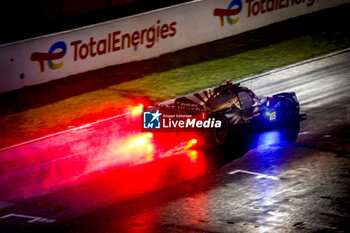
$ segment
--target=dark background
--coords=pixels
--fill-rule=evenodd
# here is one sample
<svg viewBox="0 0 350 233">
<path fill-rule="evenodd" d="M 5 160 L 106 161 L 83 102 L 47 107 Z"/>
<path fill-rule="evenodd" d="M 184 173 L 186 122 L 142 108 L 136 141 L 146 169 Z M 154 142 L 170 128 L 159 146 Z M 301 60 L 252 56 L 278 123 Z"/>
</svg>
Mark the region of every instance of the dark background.
<svg viewBox="0 0 350 233">
<path fill-rule="evenodd" d="M 100 0 L 38 0 L 34 1 L 22 0 L 17 1 L 5 1 L 0 3 L 1 15 L 1 31 L 0 44 L 2 44 L 25 39 L 75 28 L 101 22 L 108 20 L 115 19 L 164 7 L 174 5 L 185 2 L 190 2 L 190 0 Z"/>
</svg>

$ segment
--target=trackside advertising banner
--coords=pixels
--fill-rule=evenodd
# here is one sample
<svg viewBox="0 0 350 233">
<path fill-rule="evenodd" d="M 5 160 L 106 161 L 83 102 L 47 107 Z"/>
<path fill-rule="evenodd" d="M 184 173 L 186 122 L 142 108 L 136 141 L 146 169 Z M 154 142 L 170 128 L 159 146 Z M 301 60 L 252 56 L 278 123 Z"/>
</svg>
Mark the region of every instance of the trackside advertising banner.
<svg viewBox="0 0 350 233">
<path fill-rule="evenodd" d="M 201 1 L 195 1 L 134 16 L 102 23 L 78 29 L 13 43 L 0 46 L 0 93 L 6 92 L 62 78 L 75 74 L 118 64 L 147 59 L 178 50 L 220 39 L 291 18 L 350 2 L 350 0 L 205 0 Z"/>
</svg>

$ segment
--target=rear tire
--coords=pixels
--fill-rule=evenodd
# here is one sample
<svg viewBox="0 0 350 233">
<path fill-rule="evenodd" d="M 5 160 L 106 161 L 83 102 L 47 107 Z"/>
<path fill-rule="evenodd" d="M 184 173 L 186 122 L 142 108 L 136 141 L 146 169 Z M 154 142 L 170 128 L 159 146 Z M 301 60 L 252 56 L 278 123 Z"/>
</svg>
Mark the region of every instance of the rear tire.
<svg viewBox="0 0 350 233">
<path fill-rule="evenodd" d="M 220 117 L 216 119 L 221 121 L 221 127 L 219 128 L 214 128 L 212 132 L 212 139 L 215 145 L 219 146 L 224 145 L 227 141 L 229 135 L 230 129 L 229 121 L 228 121 L 226 117 Z"/>
</svg>

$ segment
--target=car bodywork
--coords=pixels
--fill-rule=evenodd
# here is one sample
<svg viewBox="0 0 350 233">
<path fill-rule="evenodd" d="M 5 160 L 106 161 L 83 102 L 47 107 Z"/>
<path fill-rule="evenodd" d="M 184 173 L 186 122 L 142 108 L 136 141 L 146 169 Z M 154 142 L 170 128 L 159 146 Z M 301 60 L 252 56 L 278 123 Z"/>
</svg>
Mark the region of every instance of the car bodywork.
<svg viewBox="0 0 350 233">
<path fill-rule="evenodd" d="M 299 102 L 294 92 L 279 93 L 270 97 L 257 97 L 254 92 L 249 89 L 238 84 L 234 84 L 229 81 L 219 86 L 197 92 L 177 98 L 173 102 L 163 103 L 151 107 L 152 110 L 159 110 L 163 113 L 190 114 L 194 116 L 198 115 L 205 114 L 207 118 L 214 118 L 221 121 L 221 127 L 209 130 L 206 134 L 207 141 L 216 145 L 221 145 L 225 143 L 230 133 L 250 129 L 248 128 L 263 129 L 289 124 L 299 119 Z"/>
</svg>

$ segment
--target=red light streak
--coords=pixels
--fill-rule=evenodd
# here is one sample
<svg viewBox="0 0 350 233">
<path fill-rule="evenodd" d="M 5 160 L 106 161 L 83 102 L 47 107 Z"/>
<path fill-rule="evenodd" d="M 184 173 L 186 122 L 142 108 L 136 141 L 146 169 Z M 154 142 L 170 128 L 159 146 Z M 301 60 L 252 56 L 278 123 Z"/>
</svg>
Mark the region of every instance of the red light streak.
<svg viewBox="0 0 350 233">
<path fill-rule="evenodd" d="M 143 111 L 143 104 L 141 104 L 138 106 L 130 108 L 131 112 L 132 115 L 134 116 L 141 115 Z"/>
<path fill-rule="evenodd" d="M 191 139 L 191 141 L 190 139 L 185 147 L 185 149 L 188 149 L 196 144 L 197 144 L 198 140 L 197 142 L 197 139 Z"/>
<path fill-rule="evenodd" d="M 187 154 L 191 161 L 193 161 L 197 159 L 198 157 L 198 151 L 194 150 L 191 150 L 187 152 Z"/>
<path fill-rule="evenodd" d="M 158 142 L 157 135 L 149 132 L 144 133 L 140 132 L 139 126 L 141 122 L 141 117 L 124 117 L 113 120 L 109 123 L 97 124 L 81 129 L 81 133 L 71 132 L 53 137 L 47 140 L 28 145 L 9 151 L 0 153 L 4 157 L 6 153 L 9 159 L 14 160 L 18 155 L 22 156 L 18 163 L 14 163 L 11 167 L 5 166 L 1 167 L 0 178 L 0 187 L 6 187 L 8 191 L 0 195 L 1 198 L 17 198 L 28 197 L 34 194 L 43 193 L 55 188 L 62 188 L 69 184 L 83 180 L 87 177 L 105 174 L 117 171 L 119 175 L 114 179 L 108 179 L 108 182 L 112 181 L 117 183 L 112 187 L 122 186 L 119 194 L 123 197 L 144 193 L 179 182 L 183 179 L 189 179 L 193 177 L 197 177 L 205 172 L 205 164 L 201 152 L 192 149 L 199 142 L 197 134 L 181 134 L 174 132 L 161 135 Z M 165 172 L 169 166 L 180 170 L 174 173 L 174 177 L 164 184 L 158 184 L 160 178 L 169 173 Z M 152 168 L 138 175 L 134 175 L 134 167 L 145 169 Z M 142 113 L 142 105 L 134 108 L 133 114 Z M 114 180 L 119 179 L 119 183 Z"/>
</svg>

